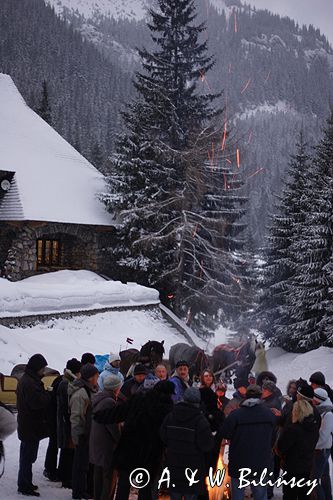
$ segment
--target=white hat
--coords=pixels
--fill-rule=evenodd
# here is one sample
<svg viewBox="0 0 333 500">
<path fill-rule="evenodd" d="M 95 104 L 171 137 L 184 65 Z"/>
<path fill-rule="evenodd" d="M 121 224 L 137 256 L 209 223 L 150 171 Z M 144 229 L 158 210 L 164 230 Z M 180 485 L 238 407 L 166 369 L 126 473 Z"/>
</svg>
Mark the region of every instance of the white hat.
<svg viewBox="0 0 333 500">
<path fill-rule="evenodd" d="M 116 354 L 110 353 L 109 358 L 109 362 L 110 364 L 116 361 L 121 361 L 120 356 Z"/>
<path fill-rule="evenodd" d="M 326 390 L 322 388 L 319 387 L 314 390 L 314 401 L 320 404 L 321 404 L 327 401 L 328 397 L 328 394 Z"/>
</svg>

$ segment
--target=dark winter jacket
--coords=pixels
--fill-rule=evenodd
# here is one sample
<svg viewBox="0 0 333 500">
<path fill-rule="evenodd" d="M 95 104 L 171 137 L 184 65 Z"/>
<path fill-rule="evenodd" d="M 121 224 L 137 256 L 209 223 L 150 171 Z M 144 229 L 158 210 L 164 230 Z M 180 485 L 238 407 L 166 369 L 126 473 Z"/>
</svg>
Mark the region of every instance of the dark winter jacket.
<svg viewBox="0 0 333 500">
<path fill-rule="evenodd" d="M 114 466 L 121 470 L 131 471 L 137 467 L 146 468 L 154 474 L 161 463 L 163 448 L 163 444 L 159 436 L 159 429 L 165 417 L 171 410 L 173 406 L 171 395 L 158 392 L 155 388 L 147 392 L 139 392 L 123 403 L 117 404 L 115 408 L 98 411 L 94 414 L 94 419 L 98 422 L 104 424 L 108 424 L 124 422 L 120 440 L 114 454 Z"/>
<path fill-rule="evenodd" d="M 91 426 L 89 450 L 90 456 L 90 463 L 104 468 L 105 469 L 110 470 L 112 465 L 114 450 L 120 438 L 120 429 L 119 424 L 100 424 L 93 420 Z M 102 410 L 113 409 L 116 404 L 115 398 L 113 392 L 105 390 L 93 396 L 92 401 L 93 414 L 98 411 Z"/>
<path fill-rule="evenodd" d="M 173 410 L 165 419 L 162 425 L 160 433 L 161 437 L 167 448 L 166 459 L 166 465 L 170 471 L 171 483 L 176 485 L 172 489 L 179 493 L 187 493 L 196 494 L 203 493 L 205 489 L 205 483 L 204 485 L 206 471 L 205 454 L 213 448 L 214 442 L 209 423 L 199 408 L 193 406 L 184 402 L 177 403 Z M 196 478 L 201 482 L 190 487 L 185 474 L 186 467 L 198 471 Z"/>
<path fill-rule="evenodd" d="M 63 376 L 59 376 L 54 379 L 54 380 L 51 386 L 52 390 L 50 398 L 50 404 L 48 414 L 48 423 L 50 432 L 50 436 L 57 436 L 57 393 L 60 383 L 62 382 Z"/>
<path fill-rule="evenodd" d="M 91 427 L 92 411 L 91 397 L 96 391 L 88 382 L 80 378 L 75 380 L 73 383 L 69 383 L 68 388 L 69 405 L 70 411 L 71 432 L 71 436 L 74 444 L 78 446 L 80 437 L 88 439 Z"/>
<path fill-rule="evenodd" d="M 212 389 L 207 387 L 202 387 L 204 388 L 200 388 L 201 398 L 201 404 L 202 410 L 210 425 L 212 432 L 215 432 L 219 430 L 224 420 L 224 413 L 218 409 L 217 400 L 217 396 Z"/>
<path fill-rule="evenodd" d="M 239 408 L 241 403 L 245 400 L 245 398 L 238 390 L 233 394 L 233 398 L 228 402 L 229 403 L 225 406 L 224 413 L 226 417 L 235 410 Z"/>
<path fill-rule="evenodd" d="M 287 404 L 283 407 L 281 416 L 277 418 L 278 426 L 282 429 L 286 427 L 287 426 L 292 424 L 292 416 L 293 404 L 295 404 L 291 401 L 292 402 L 285 403 Z M 315 420 L 317 426 L 319 431 L 321 424 L 321 418 L 320 414 L 315 406 L 310 403 L 313 408 Z"/>
<path fill-rule="evenodd" d="M 143 387 L 143 381 L 142 383 L 138 383 L 133 376 L 131 378 L 125 381 L 121 388 L 121 393 L 124 398 L 128 399 L 132 396 L 137 393 L 139 389 Z"/>
<path fill-rule="evenodd" d="M 57 392 L 57 442 L 59 448 L 69 448 L 71 445 L 71 430 L 70 415 L 68 403 L 68 384 L 73 382 L 76 378 L 70 370 L 66 369 L 63 378 L 58 387 Z"/>
<path fill-rule="evenodd" d="M 21 441 L 28 441 L 41 440 L 49 435 L 48 422 L 47 417 L 49 410 L 51 399 L 50 392 L 46 391 L 40 376 L 35 372 L 28 368 L 26 368 L 24 373 L 18 383 L 17 390 L 17 406 L 18 414 L 17 418 L 18 426 L 18 436 Z"/>
<path fill-rule="evenodd" d="M 272 454 L 272 440 L 273 430 L 276 423 L 276 418 L 271 410 L 267 409 L 259 399 L 245 399 L 238 409 L 234 411 L 226 418 L 221 431 L 223 438 L 230 440 L 229 457 L 229 473 L 231 477 L 239 477 L 239 469 L 244 468 L 250 468 L 253 472 L 257 472 L 257 476 L 260 476 L 264 468 L 270 469 Z"/>
<path fill-rule="evenodd" d="M 274 393 L 267 397 L 262 399 L 264 406 L 265 406 L 270 409 L 272 409 L 274 408 L 280 411 L 281 411 L 282 407 L 282 404 L 280 394 L 278 391 L 274 392 Z"/>
<path fill-rule="evenodd" d="M 175 388 L 175 392 L 172 398 L 175 404 L 176 403 L 182 401 L 185 390 L 189 387 L 190 387 L 190 384 L 185 382 L 185 381 L 176 375 L 168 379 L 174 384 Z"/>
<path fill-rule="evenodd" d="M 277 453 L 282 459 L 282 468 L 287 471 L 289 476 L 308 477 L 312 469 L 315 446 L 318 440 L 319 434 L 318 423 L 314 415 L 305 418 L 302 423 L 296 423 L 287 425 L 282 431 L 278 439 L 276 446 Z"/>
</svg>

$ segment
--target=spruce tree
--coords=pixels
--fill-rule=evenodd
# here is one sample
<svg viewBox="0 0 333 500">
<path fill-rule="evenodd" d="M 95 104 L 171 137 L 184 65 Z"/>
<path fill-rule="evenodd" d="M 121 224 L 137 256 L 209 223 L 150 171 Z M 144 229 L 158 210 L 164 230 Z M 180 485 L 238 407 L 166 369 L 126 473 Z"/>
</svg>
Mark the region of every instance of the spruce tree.
<svg viewBox="0 0 333 500">
<path fill-rule="evenodd" d="M 203 316 L 207 325 L 207 316 L 217 318 L 220 307 L 229 310 L 229 303 L 240 303 L 237 246 L 231 244 L 231 238 L 236 239 L 243 226 L 238 222 L 243 213 L 241 206 L 245 199 L 237 192 L 232 200 L 231 192 L 238 189 L 235 181 L 233 188 L 220 151 L 220 132 L 215 127 L 213 121 L 218 112 L 213 105 L 216 95 L 199 93 L 197 86 L 200 81 L 213 66 L 214 61 L 207 53 L 207 43 L 200 40 L 205 28 L 204 24 L 196 24 L 196 8 L 193 0 L 158 0 L 158 10 L 150 10 L 151 21 L 149 25 L 155 49 L 140 51 L 144 71 L 137 73 L 134 83 L 138 94 L 137 99 L 129 104 L 123 116 L 127 131 L 119 139 L 116 153 L 111 161 L 109 181 L 110 191 L 103 198 L 109 210 L 121 217 L 120 244 L 113 251 L 119 265 L 125 267 L 125 274 L 133 276 L 133 270 L 138 281 L 157 287 L 160 291 L 162 300 L 168 304 L 170 299 L 176 312 L 191 321 L 203 332 Z M 216 156 L 207 161 L 207 148 L 216 150 Z"/>
<path fill-rule="evenodd" d="M 42 85 L 42 89 L 40 101 L 38 107 L 36 111 L 42 119 L 52 126 L 53 122 L 52 121 L 52 110 L 49 101 L 49 95 L 47 82 L 44 80 Z"/>
<path fill-rule="evenodd" d="M 297 266 L 293 282 L 293 297 L 291 339 L 288 343 L 289 347 L 295 350 L 306 351 L 316 348 L 322 345 L 332 345 L 332 338 L 330 330 L 331 316 L 332 279 L 331 268 L 333 245 L 333 203 L 332 199 L 333 187 L 333 116 L 331 116 L 324 131 L 323 137 L 315 149 L 315 154 L 309 178 L 308 192 L 304 199 L 308 201 L 304 206 L 306 217 L 302 233 L 293 246 L 297 253 Z"/>
<path fill-rule="evenodd" d="M 264 331 L 267 338 L 282 347 L 287 347 L 290 340 L 291 310 L 293 306 L 293 280 L 296 270 L 299 250 L 298 245 L 304 231 L 305 226 L 306 206 L 308 202 L 307 196 L 312 192 L 309 185 L 310 159 L 304 139 L 303 132 L 301 132 L 296 148 L 296 153 L 291 159 L 289 167 L 288 176 L 282 196 L 280 197 L 278 211 L 271 219 L 271 225 L 268 238 L 268 245 L 265 251 L 265 258 L 263 287 L 259 307 L 259 315 L 263 322 L 261 327 Z"/>
</svg>

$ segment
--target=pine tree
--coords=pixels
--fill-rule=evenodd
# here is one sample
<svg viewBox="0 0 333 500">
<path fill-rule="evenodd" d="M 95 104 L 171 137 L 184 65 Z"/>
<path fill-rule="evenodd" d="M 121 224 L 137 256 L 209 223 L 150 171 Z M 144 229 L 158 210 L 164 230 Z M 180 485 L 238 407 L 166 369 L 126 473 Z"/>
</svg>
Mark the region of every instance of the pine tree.
<svg viewBox="0 0 333 500">
<path fill-rule="evenodd" d="M 303 132 L 301 132 L 296 148 L 296 154 L 292 157 L 290 162 L 288 176 L 278 209 L 278 213 L 273 216 L 268 239 L 269 244 L 265 251 L 265 259 L 263 289 L 259 306 L 259 315 L 263 322 L 261 327 L 264 331 L 267 338 L 282 347 L 287 347 L 290 340 L 291 308 L 293 307 L 292 296 L 293 280 L 297 266 L 298 250 L 297 246 L 305 227 L 306 206 L 308 202 L 307 196 L 311 193 L 309 182 L 310 160 L 304 140 Z"/>
<path fill-rule="evenodd" d="M 44 79 L 42 86 L 42 91 L 39 105 L 36 111 L 42 119 L 52 126 L 52 110 L 49 101 L 49 95 L 47 82 Z"/>
<path fill-rule="evenodd" d="M 333 186 L 333 115 L 328 122 L 322 139 L 316 147 L 308 185 L 308 192 L 305 198 L 307 202 L 304 206 L 306 217 L 302 233 L 298 240 L 293 246 L 297 253 L 297 266 L 293 282 L 292 335 L 288 345 L 295 350 L 307 351 L 316 348 L 321 345 L 332 345 L 332 337 L 330 329 L 331 317 L 332 278 L 331 269 L 333 246 L 333 202 L 332 198 Z"/>
<path fill-rule="evenodd" d="M 199 40 L 206 26 L 195 23 L 196 11 L 193 0 L 158 0 L 159 11 L 150 10 L 151 20 L 149 27 L 156 48 L 151 52 L 140 50 L 144 71 L 137 73 L 134 83 L 139 97 L 127 107 L 124 118 L 127 131 L 118 141 L 117 151 L 112 160 L 110 176 L 110 192 L 102 198 L 111 212 L 121 216 L 122 224 L 120 245 L 114 250 L 119 264 L 128 270 L 136 270 L 136 280 L 159 288 L 163 302 L 171 300 L 175 310 L 179 315 L 188 317 L 203 332 L 202 317 L 207 326 L 207 316 L 217 318 L 221 306 L 228 312 L 231 304 L 240 303 L 239 264 L 237 237 L 243 227 L 239 220 L 243 214 L 241 206 L 245 200 L 238 192 L 237 181 L 231 182 L 231 173 L 227 170 L 219 148 L 214 145 L 220 142 L 220 133 L 212 122 L 218 113 L 212 105 L 216 95 L 199 93 L 197 86 L 214 64 L 213 58 L 207 55 L 207 43 Z M 207 148 L 216 150 L 216 157 L 207 161 Z"/>
</svg>

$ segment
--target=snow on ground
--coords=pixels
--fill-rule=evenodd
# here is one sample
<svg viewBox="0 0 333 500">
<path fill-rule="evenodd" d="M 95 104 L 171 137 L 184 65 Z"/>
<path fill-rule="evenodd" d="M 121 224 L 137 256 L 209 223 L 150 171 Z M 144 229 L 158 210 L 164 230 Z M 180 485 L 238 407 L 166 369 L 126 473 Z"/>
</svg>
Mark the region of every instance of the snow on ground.
<svg viewBox="0 0 333 500">
<path fill-rule="evenodd" d="M 71 311 L 99 309 L 107 307 L 113 307 L 158 304 L 160 299 L 157 290 L 130 283 L 124 284 L 120 282 L 106 280 L 100 276 L 90 271 L 74 271 L 64 270 L 31 277 L 18 282 L 10 282 L 5 279 L 0 279 L 0 317 L 8 317 Z"/>
<path fill-rule="evenodd" d="M 90 316 L 76 316 L 70 319 L 56 319 L 28 328 L 20 328 L 10 329 L 0 325 L 0 372 L 9 374 L 15 364 L 26 363 L 32 354 L 39 352 L 45 355 L 50 367 L 62 371 L 68 359 L 74 357 L 80 358 L 83 353 L 88 351 L 97 354 L 106 354 L 110 352 L 117 352 L 128 347 L 140 348 L 143 344 L 149 340 L 165 341 L 166 357 L 171 346 L 176 343 L 185 341 L 184 337 L 162 317 L 160 311 L 128 310 L 102 313 Z M 127 336 L 135 341 L 132 346 L 126 346 Z"/>
</svg>

